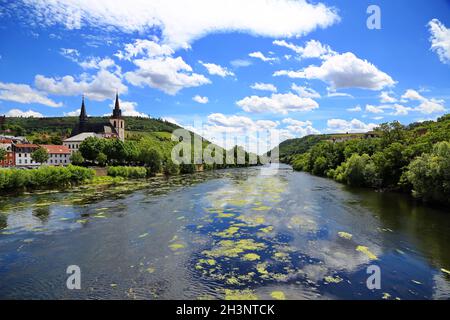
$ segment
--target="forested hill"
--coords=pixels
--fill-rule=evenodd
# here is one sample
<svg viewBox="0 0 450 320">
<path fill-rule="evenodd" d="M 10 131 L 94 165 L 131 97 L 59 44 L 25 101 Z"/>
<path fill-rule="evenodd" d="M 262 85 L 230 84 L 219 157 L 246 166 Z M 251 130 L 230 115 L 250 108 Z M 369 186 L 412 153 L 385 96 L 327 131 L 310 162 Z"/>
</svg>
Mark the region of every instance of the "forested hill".
<svg viewBox="0 0 450 320">
<path fill-rule="evenodd" d="M 306 171 L 318 176 L 325 176 L 350 185 L 370 187 L 381 189 L 396 189 L 411 192 L 416 196 L 431 201 L 450 204 L 450 113 L 434 121 L 429 121 L 402 126 L 399 122 L 384 123 L 374 130 L 373 134 L 356 136 L 343 134 L 339 135 L 319 135 L 290 140 L 280 144 L 280 160 L 291 164 L 295 170 Z"/>
<path fill-rule="evenodd" d="M 57 134 L 63 136 L 70 136 L 72 130 L 78 122 L 78 117 L 46 117 L 42 118 L 24 117 L 7 117 L 2 129 L 10 129 L 13 133 L 21 136 L 32 135 L 38 133 Z M 161 119 L 134 117 L 124 117 L 125 121 L 125 129 L 128 131 L 151 132 L 171 132 L 175 129 L 179 128 L 179 126 Z M 89 122 L 94 123 L 99 123 L 108 121 L 108 117 L 89 117 Z"/>
</svg>

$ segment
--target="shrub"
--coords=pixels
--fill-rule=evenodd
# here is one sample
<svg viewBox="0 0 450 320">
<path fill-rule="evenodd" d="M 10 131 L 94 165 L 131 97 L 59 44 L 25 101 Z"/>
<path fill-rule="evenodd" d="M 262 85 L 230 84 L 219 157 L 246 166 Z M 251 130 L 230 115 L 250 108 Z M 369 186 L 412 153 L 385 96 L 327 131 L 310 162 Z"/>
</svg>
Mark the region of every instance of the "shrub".
<svg viewBox="0 0 450 320">
<path fill-rule="evenodd" d="M 109 176 L 116 177 L 132 178 L 134 179 L 145 178 L 147 175 L 147 171 L 145 167 L 139 167 L 119 166 L 111 166 L 107 168 L 107 173 Z"/>
</svg>

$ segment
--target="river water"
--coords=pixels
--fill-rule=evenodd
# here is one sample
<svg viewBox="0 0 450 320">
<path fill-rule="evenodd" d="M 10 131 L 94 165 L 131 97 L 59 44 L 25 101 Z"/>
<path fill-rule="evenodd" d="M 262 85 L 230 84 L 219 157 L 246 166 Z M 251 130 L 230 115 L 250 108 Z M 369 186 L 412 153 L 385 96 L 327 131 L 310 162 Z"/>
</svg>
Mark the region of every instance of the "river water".
<svg viewBox="0 0 450 320">
<path fill-rule="evenodd" d="M 146 181 L 134 181 L 113 186 L 83 187 L 60 192 L 37 192 L 14 197 L 0 196 L 0 299 L 254 299 L 450 299 L 450 213 L 415 202 L 406 195 L 376 192 L 364 189 L 352 189 L 329 180 L 294 171 L 286 165 L 278 170 L 262 167 L 216 171 L 168 178 L 156 177 Z M 68 265 L 78 265 L 81 271 L 81 290 L 68 290 L 66 285 Z M 380 267 L 380 289 L 368 289 L 368 266 Z"/>
</svg>

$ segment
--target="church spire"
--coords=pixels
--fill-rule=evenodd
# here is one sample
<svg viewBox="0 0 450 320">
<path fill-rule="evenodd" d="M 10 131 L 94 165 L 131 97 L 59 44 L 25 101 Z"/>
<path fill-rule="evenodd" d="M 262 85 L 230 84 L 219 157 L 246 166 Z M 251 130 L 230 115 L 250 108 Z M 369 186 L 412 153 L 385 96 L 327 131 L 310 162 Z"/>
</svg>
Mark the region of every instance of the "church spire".
<svg viewBox="0 0 450 320">
<path fill-rule="evenodd" d="M 115 106 L 113 112 L 113 118 L 120 118 L 122 115 L 120 107 L 119 102 L 118 92 L 116 90 Z"/>
<path fill-rule="evenodd" d="M 86 120 L 87 119 L 87 115 L 85 106 L 84 95 L 82 97 L 82 103 L 79 117 L 81 121 L 82 120 Z"/>
</svg>

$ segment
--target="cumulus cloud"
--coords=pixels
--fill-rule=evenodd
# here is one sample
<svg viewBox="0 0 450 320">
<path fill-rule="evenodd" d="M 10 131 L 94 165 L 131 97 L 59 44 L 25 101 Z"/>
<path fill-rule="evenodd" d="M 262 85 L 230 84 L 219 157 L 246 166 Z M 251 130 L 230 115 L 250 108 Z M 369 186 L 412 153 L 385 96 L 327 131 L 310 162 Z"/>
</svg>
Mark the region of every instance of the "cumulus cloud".
<svg viewBox="0 0 450 320">
<path fill-rule="evenodd" d="M 5 115 L 8 117 L 33 117 L 37 118 L 42 117 L 44 116 L 40 113 L 32 110 L 24 111 L 17 109 L 12 109 L 5 113 Z"/>
<path fill-rule="evenodd" d="M 21 9 L 20 16 L 31 20 L 35 23 L 46 26 L 60 24 L 69 29 L 80 29 L 87 25 L 91 27 L 117 29 L 128 33 L 137 32 L 141 33 L 151 29 L 159 29 L 164 42 L 174 48 L 187 47 L 195 40 L 212 33 L 238 31 L 255 35 L 280 38 L 285 37 L 296 37 L 304 35 L 318 28 L 326 28 L 339 21 L 339 17 L 335 10 L 321 3 L 311 4 L 304 0 L 293 1 L 285 0 L 248 0 L 244 1 L 236 0 L 221 1 L 203 0 L 190 1 L 178 0 L 156 0 L 152 1 L 138 0 L 121 1 L 107 0 L 88 1 L 78 0 L 57 0 L 51 1 L 37 0 L 21 0 L 25 5 L 18 8 L 11 3 L 6 9 L 12 11 Z"/>
<path fill-rule="evenodd" d="M 381 103 L 393 103 L 397 102 L 397 99 L 394 97 L 390 96 L 389 92 L 383 91 L 380 95 L 380 99 Z"/>
<path fill-rule="evenodd" d="M 63 115 L 68 117 L 72 117 L 79 116 L 81 109 L 77 109 L 69 112 L 64 112 Z"/>
<path fill-rule="evenodd" d="M 350 112 L 361 112 L 362 110 L 362 109 L 358 104 L 357 106 L 350 108 L 345 109 Z"/>
<path fill-rule="evenodd" d="M 328 45 L 324 45 L 320 42 L 316 40 L 311 40 L 307 42 L 304 47 L 296 45 L 292 43 L 289 43 L 284 40 L 276 40 L 272 42 L 275 45 L 285 47 L 291 49 L 299 55 L 299 58 L 319 58 L 324 59 L 332 55 L 336 54 Z"/>
<path fill-rule="evenodd" d="M 261 52 L 258 51 L 256 52 L 249 53 L 249 56 L 253 58 L 259 59 L 265 62 L 275 61 L 278 59 L 273 57 L 268 57 L 266 56 Z"/>
<path fill-rule="evenodd" d="M 133 85 L 141 87 L 148 86 L 162 91 L 170 95 L 174 95 L 183 88 L 191 87 L 195 87 L 210 83 L 210 80 L 201 74 L 194 73 L 192 67 L 185 62 L 180 56 L 176 57 L 172 56 L 172 51 L 153 41 L 151 46 L 147 40 L 145 46 L 142 46 L 141 42 L 135 41 L 136 42 L 125 46 L 127 54 L 119 53 L 124 58 L 130 58 L 132 62 L 137 68 L 124 74 L 125 79 Z"/>
<path fill-rule="evenodd" d="M 444 63 L 450 64 L 450 28 L 448 28 L 437 19 L 432 19 L 428 24 L 430 34 L 431 50 L 435 51 L 438 55 L 441 62 Z"/>
<path fill-rule="evenodd" d="M 35 85 L 37 88 L 50 94 L 65 96 L 75 96 L 83 94 L 90 99 L 98 101 L 102 101 L 113 98 L 117 90 L 120 93 L 126 93 L 128 89 L 126 85 L 123 84 L 121 79 L 116 75 L 105 69 L 101 69 L 94 76 L 83 74 L 80 80 L 76 80 L 73 76 L 68 75 L 61 78 L 57 77 L 55 78 L 38 75 L 35 76 Z"/>
<path fill-rule="evenodd" d="M 412 89 L 408 89 L 401 97 L 403 102 L 410 101 L 418 101 L 419 105 L 412 110 L 418 111 L 424 114 L 429 114 L 439 112 L 443 112 L 446 110 L 444 105 L 445 101 L 441 99 L 437 99 L 433 98 L 430 99 L 423 96 L 417 91 Z"/>
<path fill-rule="evenodd" d="M 318 108 L 319 106 L 317 102 L 310 98 L 304 98 L 292 93 L 279 94 L 273 93 L 270 97 L 252 96 L 246 97 L 236 102 L 237 105 L 247 112 L 260 113 L 264 112 L 273 113 L 286 114 L 292 111 L 309 111 Z"/>
<path fill-rule="evenodd" d="M 158 44 L 156 38 L 153 38 L 153 40 L 143 39 L 136 39 L 134 43 L 125 44 L 124 50 L 120 50 L 114 55 L 121 60 L 130 60 L 138 56 L 156 57 L 159 56 L 166 56 L 174 54 L 174 50 L 167 45 L 163 44 Z"/>
<path fill-rule="evenodd" d="M 274 76 L 286 76 L 293 78 L 318 79 L 329 83 L 332 90 L 347 88 L 360 88 L 374 90 L 380 90 L 386 87 L 392 86 L 396 83 L 389 75 L 381 71 L 375 66 L 366 60 L 360 59 L 350 52 L 342 54 L 337 54 L 329 57 L 323 62 L 321 66 L 316 66 L 312 65 L 301 70 L 297 71 L 282 70 L 274 72 Z"/>
<path fill-rule="evenodd" d="M 226 67 L 223 67 L 217 64 L 211 63 L 207 63 L 200 61 L 198 62 L 203 65 L 207 70 L 210 75 L 217 75 L 221 77 L 232 76 L 234 76 L 234 74 L 231 70 L 230 72 Z"/>
<path fill-rule="evenodd" d="M 374 129 L 377 125 L 373 123 L 369 123 L 367 124 L 357 119 L 353 119 L 349 121 L 342 119 L 329 119 L 327 122 L 327 131 L 339 133 L 350 132 L 354 133 L 359 132 L 366 132 Z"/>
<path fill-rule="evenodd" d="M 120 100 L 120 107 L 122 111 L 122 115 L 125 116 L 136 117 L 149 118 L 149 115 L 138 111 L 136 110 L 137 106 L 136 102 Z M 112 110 L 114 107 L 114 102 L 113 99 L 109 106 Z M 106 116 L 110 116 L 111 114 L 109 113 L 104 115 Z"/>
<path fill-rule="evenodd" d="M 295 84 L 292 84 L 291 89 L 296 92 L 297 92 L 300 97 L 307 98 L 320 98 L 321 96 L 318 92 L 311 88 L 308 88 L 303 86 L 299 86 Z"/>
<path fill-rule="evenodd" d="M 35 103 L 45 105 L 51 107 L 58 107 L 62 106 L 62 103 L 58 103 L 54 101 L 47 97 L 45 93 L 30 87 L 29 85 L 12 83 L 6 83 L 0 82 L 0 99 L 3 100 L 12 101 L 24 104 L 28 104 Z"/>
<path fill-rule="evenodd" d="M 380 113 L 384 113 L 384 110 L 382 110 L 386 107 L 382 106 L 366 105 L 365 111 L 371 113 L 376 113 L 374 114 Z"/>
<path fill-rule="evenodd" d="M 247 67 L 251 65 L 253 63 L 249 60 L 243 59 L 235 59 L 230 62 L 231 65 L 235 68 Z"/>
<path fill-rule="evenodd" d="M 193 97 L 192 100 L 201 104 L 205 104 L 209 102 L 209 101 L 208 97 L 204 96 L 203 97 L 199 95 L 197 95 Z"/>
<path fill-rule="evenodd" d="M 266 91 L 277 92 L 277 88 L 272 84 L 268 83 L 254 83 L 251 87 L 252 89 L 257 90 Z"/>
</svg>

